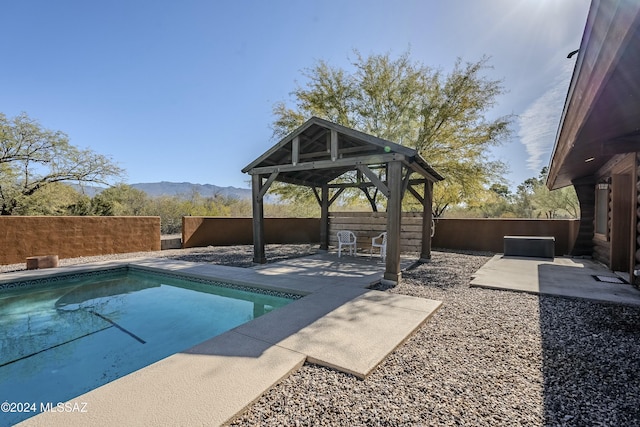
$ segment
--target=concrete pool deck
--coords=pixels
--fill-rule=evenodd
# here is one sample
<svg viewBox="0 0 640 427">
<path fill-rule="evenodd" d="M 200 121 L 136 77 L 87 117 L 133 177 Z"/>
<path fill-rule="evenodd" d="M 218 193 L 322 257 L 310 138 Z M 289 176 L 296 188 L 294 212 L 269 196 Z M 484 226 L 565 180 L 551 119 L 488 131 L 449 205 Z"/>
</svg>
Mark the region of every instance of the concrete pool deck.
<svg viewBox="0 0 640 427">
<path fill-rule="evenodd" d="M 21 422 L 22 426 L 147 425 L 220 425 L 230 421 L 271 387 L 307 362 L 325 366 L 364 378 L 396 348 L 400 345 L 441 306 L 441 302 L 371 290 L 366 287 L 380 280 L 385 266 L 379 259 L 360 256 L 339 258 L 332 253 L 292 259 L 251 268 L 241 268 L 159 259 L 141 259 L 59 268 L 54 273 L 66 273 L 90 269 L 106 268 L 126 264 L 142 268 L 169 270 L 188 275 L 306 295 L 305 297 L 180 353 L 171 356 L 71 400 L 71 408 L 84 406 L 85 412 L 46 412 Z M 2 282 L 53 274 L 54 270 L 6 273 L 0 277 Z M 403 259 L 403 265 L 408 266 L 411 261 Z"/>
</svg>

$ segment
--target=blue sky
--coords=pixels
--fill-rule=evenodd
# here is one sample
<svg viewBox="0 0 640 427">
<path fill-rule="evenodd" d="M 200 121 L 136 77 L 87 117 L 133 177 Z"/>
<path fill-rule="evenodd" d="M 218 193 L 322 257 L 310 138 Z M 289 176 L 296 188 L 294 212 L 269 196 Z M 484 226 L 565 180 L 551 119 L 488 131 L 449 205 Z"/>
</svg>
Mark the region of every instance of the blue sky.
<svg viewBox="0 0 640 427">
<path fill-rule="evenodd" d="M 241 0 L 116 0 L 104 1 L 62 0 L 6 0 L 0 3 L 2 52 L 0 71 L 0 111 L 11 118 L 23 111 L 47 128 L 68 133 L 71 143 L 109 156 L 127 171 L 126 183 L 166 181 L 202 183 L 248 188 L 249 177 L 239 171 L 278 141 L 272 140 L 273 104 L 290 100 L 290 92 L 304 81 L 301 71 L 321 59 L 349 70 L 354 48 L 364 55 L 386 53 L 396 56 L 410 49 L 412 59 L 447 72 L 459 56 L 465 61 L 475 61 L 488 54 L 492 67 L 485 75 L 502 81 L 507 90 L 487 118 L 515 114 L 512 139 L 493 152 L 494 157 L 509 163 L 511 171 L 507 177 L 513 187 L 532 176 L 548 163 L 575 59 L 566 59 L 567 53 L 579 47 L 589 6 L 589 0 L 324 0 L 320 1 L 286 0 L 255 1 Z"/>
</svg>

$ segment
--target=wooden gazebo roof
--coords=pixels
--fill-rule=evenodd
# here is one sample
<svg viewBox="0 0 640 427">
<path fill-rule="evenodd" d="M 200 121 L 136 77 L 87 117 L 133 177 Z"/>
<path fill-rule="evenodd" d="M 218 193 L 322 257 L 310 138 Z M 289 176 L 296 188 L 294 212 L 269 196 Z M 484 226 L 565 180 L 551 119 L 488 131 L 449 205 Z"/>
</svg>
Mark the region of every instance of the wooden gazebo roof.
<svg viewBox="0 0 640 427">
<path fill-rule="evenodd" d="M 320 187 L 329 183 L 349 171 L 363 170 L 369 176 L 364 166 L 372 167 L 381 166 L 391 161 L 400 161 L 414 172 L 433 182 L 443 180 L 442 176 L 438 173 L 413 149 L 315 117 L 313 117 L 243 169 L 243 173 L 269 175 L 278 172 L 276 181 L 311 187 Z"/>
</svg>

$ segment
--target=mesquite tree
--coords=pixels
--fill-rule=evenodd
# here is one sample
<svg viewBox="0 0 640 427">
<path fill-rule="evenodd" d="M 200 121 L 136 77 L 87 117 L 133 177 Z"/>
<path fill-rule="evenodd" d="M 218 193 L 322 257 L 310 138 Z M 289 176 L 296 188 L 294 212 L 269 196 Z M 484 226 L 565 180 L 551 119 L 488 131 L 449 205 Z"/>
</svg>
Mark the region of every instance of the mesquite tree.
<svg viewBox="0 0 640 427">
<path fill-rule="evenodd" d="M 12 215 L 28 213 L 40 192 L 53 188 L 53 184 L 64 183 L 90 183 L 107 185 L 110 178 L 118 178 L 123 174 L 123 170 L 107 157 L 89 150 L 82 150 L 70 144 L 67 136 L 63 132 L 44 129 L 40 124 L 23 113 L 10 120 L 0 112 L 0 215 Z"/>
<path fill-rule="evenodd" d="M 348 71 L 321 61 L 303 72 L 306 82 L 292 91 L 293 107 L 281 102 L 274 106 L 275 121 L 273 125 L 275 138 L 283 137 L 313 115 L 416 149 L 446 180 L 435 185 L 433 207 L 435 216 L 441 216 L 448 206 L 472 201 L 486 191 L 489 185 L 503 181 L 506 165 L 489 157 L 490 147 L 501 144 L 510 132 L 511 115 L 488 120 L 485 116 L 504 91 L 500 80 L 491 80 L 482 74 L 488 67 L 488 58 L 484 57 L 477 62 L 467 63 L 458 60 L 448 75 L 411 60 L 408 52 L 393 60 L 389 54 L 364 57 L 356 52 L 352 70 Z M 304 192 L 280 184 L 276 189 L 284 199 L 300 199 Z"/>
</svg>

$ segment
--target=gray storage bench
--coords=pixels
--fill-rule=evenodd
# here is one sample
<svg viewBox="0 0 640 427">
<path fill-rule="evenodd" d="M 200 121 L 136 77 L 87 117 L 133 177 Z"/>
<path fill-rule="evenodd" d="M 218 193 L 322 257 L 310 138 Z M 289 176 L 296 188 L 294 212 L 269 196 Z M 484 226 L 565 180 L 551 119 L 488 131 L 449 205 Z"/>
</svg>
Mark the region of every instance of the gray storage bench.
<svg viewBox="0 0 640 427">
<path fill-rule="evenodd" d="M 504 236 L 504 256 L 538 257 L 547 258 L 553 258 L 555 254 L 555 237 L 551 236 Z"/>
</svg>

